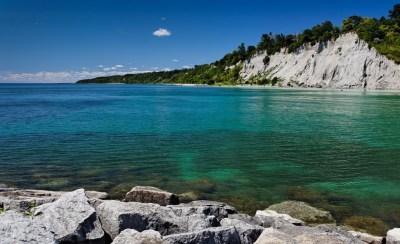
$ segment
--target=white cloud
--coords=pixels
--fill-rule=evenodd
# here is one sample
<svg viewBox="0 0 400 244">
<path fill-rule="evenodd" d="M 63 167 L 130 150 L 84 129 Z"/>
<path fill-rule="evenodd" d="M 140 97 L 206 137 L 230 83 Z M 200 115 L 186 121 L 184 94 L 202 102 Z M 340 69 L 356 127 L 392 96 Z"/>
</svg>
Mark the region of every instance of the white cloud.
<svg viewBox="0 0 400 244">
<path fill-rule="evenodd" d="M 190 66 L 185 65 L 187 66 L 182 66 L 182 68 L 187 69 L 193 68 Z"/>
<path fill-rule="evenodd" d="M 163 71 L 171 71 L 173 69 L 169 68 L 164 68 Z"/>
<path fill-rule="evenodd" d="M 117 64 L 119 65 L 115 65 L 114 67 L 119 68 L 123 68 L 125 66 L 123 65 Z"/>
<path fill-rule="evenodd" d="M 175 59 L 171 60 L 174 62 L 179 62 L 179 60 Z"/>
<path fill-rule="evenodd" d="M 104 65 L 99 65 L 96 67 L 100 68 L 104 68 Z"/>
<path fill-rule="evenodd" d="M 134 70 L 129 72 L 114 70 L 110 68 L 105 68 L 104 71 L 90 71 L 86 70 L 74 71 L 66 71 L 52 72 L 46 71 L 34 72 L 30 73 L 26 72 L 19 73 L 7 72 L 0 73 L 0 82 L 7 82 L 30 83 L 72 83 L 82 79 L 88 79 L 97 77 L 106 76 L 120 75 L 141 73 L 154 72 L 154 70 Z"/>
<path fill-rule="evenodd" d="M 172 34 L 169 30 L 163 28 L 159 28 L 159 29 L 153 32 L 153 35 L 160 37 L 164 37 L 169 36 Z"/>
</svg>

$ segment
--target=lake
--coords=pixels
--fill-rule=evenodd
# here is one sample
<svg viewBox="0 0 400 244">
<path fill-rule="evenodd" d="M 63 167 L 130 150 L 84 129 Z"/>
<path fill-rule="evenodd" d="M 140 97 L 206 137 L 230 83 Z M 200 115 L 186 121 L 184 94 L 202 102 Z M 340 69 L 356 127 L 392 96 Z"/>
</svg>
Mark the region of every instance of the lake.
<svg viewBox="0 0 400 244">
<path fill-rule="evenodd" d="M 177 193 L 189 192 L 201 198 L 225 201 L 245 212 L 250 212 L 287 199 L 300 200 L 330 211 L 340 223 L 353 215 L 377 217 L 390 226 L 400 226 L 400 92 L 306 89 L 194 87 L 149 85 L 87 85 L 65 84 L 0 84 L 0 182 L 16 187 L 58 190 L 68 190 L 80 187 L 110 192 L 113 197 L 120 198 L 135 185 L 150 185 Z"/>
</svg>

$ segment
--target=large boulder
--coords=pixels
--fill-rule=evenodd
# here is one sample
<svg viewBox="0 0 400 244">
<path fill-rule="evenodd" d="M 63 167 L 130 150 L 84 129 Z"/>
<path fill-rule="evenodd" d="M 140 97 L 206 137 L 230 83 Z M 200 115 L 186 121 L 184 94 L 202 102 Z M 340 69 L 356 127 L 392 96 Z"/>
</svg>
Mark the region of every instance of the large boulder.
<svg viewBox="0 0 400 244">
<path fill-rule="evenodd" d="M 142 232 L 139 232 L 133 229 L 125 229 L 117 236 L 116 237 L 112 243 L 113 244 L 162 244 L 162 238 L 160 233 L 156 231 L 152 230 L 146 230 Z"/>
<path fill-rule="evenodd" d="M 0 243 L 5 244 L 27 243 L 48 244 L 52 243 L 56 243 L 56 241 L 53 233 L 43 225 L 39 223 L 34 223 L 30 218 L 26 216 L 21 213 L 14 211 L 7 211 L 0 215 Z"/>
<path fill-rule="evenodd" d="M 267 210 L 273 210 L 279 213 L 283 214 L 287 214 L 294 218 L 304 221 L 308 224 L 319 224 L 336 223 L 335 219 L 332 216 L 328 211 L 321 210 L 311 206 L 306 203 L 298 201 L 286 201 L 281 203 L 275 204 L 268 207 Z"/>
<path fill-rule="evenodd" d="M 179 198 L 178 196 L 174 194 L 160 189 L 155 187 L 145 186 L 135 186 L 127 193 L 126 194 L 124 201 L 127 202 L 135 202 L 150 203 L 154 203 L 158 204 L 162 206 L 173 205 L 179 204 Z"/>
<path fill-rule="evenodd" d="M 305 224 L 304 222 L 298 219 L 293 218 L 287 214 L 280 214 L 273 210 L 260 210 L 256 212 L 255 219 L 260 222 L 263 227 L 272 227 L 276 228 L 280 225 L 285 224 L 289 224 L 297 226 L 304 226 Z"/>
<path fill-rule="evenodd" d="M 83 189 L 79 189 L 75 191 L 63 194 L 59 199 L 52 203 L 48 203 L 32 209 L 33 217 L 34 222 L 41 224 L 54 233 L 57 241 L 59 242 L 74 243 L 85 243 L 89 242 L 104 243 L 104 233 L 101 227 L 101 225 L 94 208 L 89 205 L 88 200 Z"/>
<path fill-rule="evenodd" d="M 195 201 L 185 204 L 174 205 L 166 206 L 174 211 L 176 215 L 181 216 L 186 216 L 194 214 L 203 214 L 209 216 L 215 216 L 219 221 L 224 218 L 228 217 L 229 214 L 235 214 L 238 212 L 234 208 L 224 203 L 220 202 L 211 201 L 203 200 L 198 200 L 200 201 Z"/>
<path fill-rule="evenodd" d="M 104 201 L 98 205 L 96 209 L 102 224 L 104 231 L 113 239 L 122 231 L 126 229 L 134 229 L 141 232 L 145 230 L 152 229 L 158 231 L 163 235 L 182 232 L 183 227 L 181 222 L 170 208 L 164 207 L 157 204 L 133 202 L 123 202 L 112 200 Z"/>
<path fill-rule="evenodd" d="M 234 227 L 213 227 L 215 228 L 210 228 L 198 231 L 178 234 L 168 235 L 163 237 L 163 244 L 197 244 L 202 243 L 207 244 L 228 243 L 237 244 L 241 243 L 240 237 L 238 233 Z"/>
<path fill-rule="evenodd" d="M 252 225 L 237 219 L 223 218 L 220 223 L 222 227 L 234 227 L 238 233 L 240 238 L 241 244 L 253 244 L 259 237 L 263 231 L 264 229 L 263 227 L 256 225 Z"/>
<path fill-rule="evenodd" d="M 400 244 L 400 228 L 395 228 L 393 229 L 392 229 L 387 232 L 386 241 L 387 244 Z"/>
</svg>

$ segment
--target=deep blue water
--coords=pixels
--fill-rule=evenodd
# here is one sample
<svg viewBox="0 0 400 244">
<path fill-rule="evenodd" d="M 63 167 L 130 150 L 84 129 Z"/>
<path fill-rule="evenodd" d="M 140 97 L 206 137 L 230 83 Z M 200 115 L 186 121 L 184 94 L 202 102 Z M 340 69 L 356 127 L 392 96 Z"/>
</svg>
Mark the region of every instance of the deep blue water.
<svg viewBox="0 0 400 244">
<path fill-rule="evenodd" d="M 147 85 L 0 84 L 0 181 L 17 187 L 65 190 L 83 187 L 90 189 L 107 191 L 119 198 L 134 185 L 151 185 L 179 193 L 191 191 L 203 198 L 226 201 L 243 210 L 251 211 L 287 199 L 294 199 L 306 201 L 329 210 L 341 221 L 352 215 L 375 216 L 392 226 L 400 223 L 400 92 L 347 91 L 304 89 L 271 89 L 167 86 Z"/>
</svg>

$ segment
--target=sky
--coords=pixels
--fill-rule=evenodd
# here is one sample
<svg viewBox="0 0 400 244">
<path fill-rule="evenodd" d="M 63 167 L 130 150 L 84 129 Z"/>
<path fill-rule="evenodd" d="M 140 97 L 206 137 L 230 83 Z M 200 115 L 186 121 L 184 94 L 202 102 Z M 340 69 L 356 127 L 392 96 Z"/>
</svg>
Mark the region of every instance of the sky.
<svg viewBox="0 0 400 244">
<path fill-rule="evenodd" d="M 388 15 L 388 11 L 399 1 L 385 0 L 344 0 L 326 1 L 320 0 L 298 1 L 294 0 L 278 1 L 256 0 L 168 0 L 0 0 L 0 82 L 12 83 L 27 82 L 49 82 L 53 83 L 68 82 L 75 82 L 80 79 L 119 74 L 180 69 L 215 61 L 237 48 L 239 44 L 256 45 L 263 33 L 274 33 L 295 34 L 322 22 L 328 20 L 339 26 L 342 20 L 352 15 L 381 18 Z"/>
</svg>

